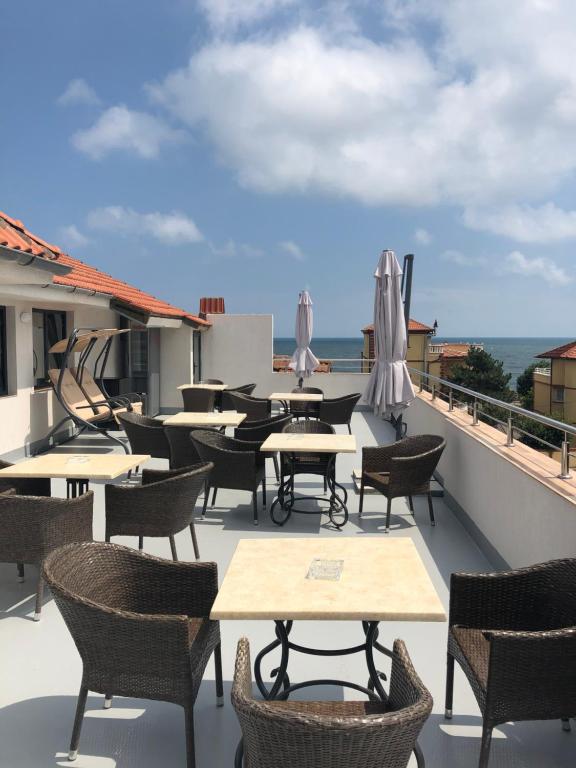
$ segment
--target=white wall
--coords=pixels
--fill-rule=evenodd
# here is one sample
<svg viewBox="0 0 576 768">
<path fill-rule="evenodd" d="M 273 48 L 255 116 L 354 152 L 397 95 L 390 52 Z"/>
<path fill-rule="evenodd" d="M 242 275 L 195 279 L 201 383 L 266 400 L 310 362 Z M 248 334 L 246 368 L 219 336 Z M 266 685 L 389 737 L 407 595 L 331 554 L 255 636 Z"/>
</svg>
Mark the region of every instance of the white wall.
<svg viewBox="0 0 576 768">
<path fill-rule="evenodd" d="M 177 386 L 193 382 L 193 328 L 183 323 L 180 328 L 161 328 L 160 333 L 160 408 L 168 411 L 176 409 L 180 410 L 182 406 L 182 398 Z"/>
<path fill-rule="evenodd" d="M 418 397 L 405 413 L 409 434 L 430 433 L 443 435 L 448 443 L 438 468 L 447 492 L 464 512 L 483 544 L 485 539 L 512 568 L 562 557 L 573 557 L 576 550 L 576 503 L 556 492 L 474 436 L 474 427 L 464 428 L 455 423 L 423 397 Z"/>
</svg>

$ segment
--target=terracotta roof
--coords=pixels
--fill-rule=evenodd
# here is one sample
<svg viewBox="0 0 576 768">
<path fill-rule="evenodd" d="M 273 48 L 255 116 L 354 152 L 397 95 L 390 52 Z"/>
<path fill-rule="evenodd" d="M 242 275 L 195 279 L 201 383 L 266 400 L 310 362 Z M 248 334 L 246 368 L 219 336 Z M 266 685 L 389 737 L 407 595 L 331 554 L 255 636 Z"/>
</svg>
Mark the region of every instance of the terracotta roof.
<svg viewBox="0 0 576 768">
<path fill-rule="evenodd" d="M 409 323 L 408 328 L 409 332 L 418 333 L 429 333 L 433 332 L 433 328 L 413 319 L 409 319 Z M 370 324 L 361 329 L 363 333 L 368 333 L 373 332 L 374 328 L 374 324 Z"/>
<path fill-rule="evenodd" d="M 0 244 L 5 244 L 12 248 L 29 252 L 69 267 L 71 271 L 65 275 L 55 275 L 52 281 L 56 284 L 89 290 L 109 295 L 129 309 L 159 317 L 190 320 L 200 325 L 211 325 L 208 321 L 174 306 L 111 276 L 65 253 L 59 248 L 46 242 L 26 229 L 21 221 L 13 219 L 0 211 Z"/>
<path fill-rule="evenodd" d="M 535 356 L 539 358 L 560 359 L 576 359 L 576 341 L 573 341 L 566 344 Z"/>
<path fill-rule="evenodd" d="M 466 357 L 472 345 L 468 343 L 453 343 L 449 344 L 443 344 L 437 345 L 442 347 L 442 351 L 438 355 L 439 358 L 449 359 L 462 358 Z"/>
</svg>

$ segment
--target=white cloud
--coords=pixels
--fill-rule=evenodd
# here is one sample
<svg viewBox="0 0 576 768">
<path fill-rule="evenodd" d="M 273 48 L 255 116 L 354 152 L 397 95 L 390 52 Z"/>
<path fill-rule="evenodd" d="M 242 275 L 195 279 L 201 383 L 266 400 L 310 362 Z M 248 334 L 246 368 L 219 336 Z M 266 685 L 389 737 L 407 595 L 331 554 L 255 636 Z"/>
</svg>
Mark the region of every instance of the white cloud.
<svg viewBox="0 0 576 768">
<path fill-rule="evenodd" d="M 83 152 L 93 159 L 98 160 L 113 151 L 120 150 L 131 152 L 143 158 L 149 159 L 157 156 L 163 144 L 179 143 L 186 137 L 183 131 L 173 129 L 164 121 L 150 114 L 131 110 L 122 104 L 110 108 L 103 112 L 93 126 L 85 130 L 79 131 L 72 136 L 72 143 L 79 151 Z"/>
<path fill-rule="evenodd" d="M 306 256 L 302 249 L 295 242 L 291 241 L 281 241 L 278 245 L 284 252 L 291 256 L 294 260 L 298 261 L 302 261 L 306 260 Z"/>
<path fill-rule="evenodd" d="M 205 239 L 192 219 L 185 214 L 177 211 L 166 213 L 155 212 L 141 213 L 129 208 L 118 206 L 109 206 L 92 210 L 87 217 L 87 225 L 93 229 L 133 236 L 148 236 L 168 245 L 176 245 L 197 243 Z"/>
<path fill-rule="evenodd" d="M 507 256 L 502 267 L 502 271 L 527 277 L 536 277 L 554 285 L 566 285 L 572 282 L 573 278 L 567 274 L 565 270 L 550 259 L 546 257 L 538 257 L 530 258 L 518 251 L 514 251 Z"/>
<path fill-rule="evenodd" d="M 191 57 L 188 65 L 149 89 L 155 98 L 187 125 L 204 127 L 220 158 L 235 170 L 242 185 L 266 192 L 311 192 L 350 197 L 367 204 L 402 205 L 452 204 L 479 207 L 520 200 L 542 199 L 576 171 L 576 68 L 572 65 L 576 43 L 576 4 L 571 0 L 507 0 L 504 14 L 501 0 L 472 3 L 467 0 L 414 0 L 387 4 L 387 20 L 395 23 L 380 43 L 359 34 L 336 34 L 305 25 L 240 41 L 215 40 Z M 428 30 L 434 24 L 434 46 Z"/>
<path fill-rule="evenodd" d="M 59 239 L 64 247 L 69 249 L 80 248 L 87 245 L 89 243 L 89 239 L 74 225 L 68 225 L 60 228 L 59 235 Z"/>
<path fill-rule="evenodd" d="M 422 245 L 429 245 L 432 241 L 432 236 L 429 231 L 424 228 L 417 228 L 414 232 L 414 240 L 418 243 Z"/>
<path fill-rule="evenodd" d="M 206 16 L 211 26 L 219 30 L 233 29 L 239 26 L 254 23 L 274 13 L 279 10 L 295 4 L 300 0 L 199 0 L 199 4 Z"/>
<path fill-rule="evenodd" d="M 538 207 L 517 205 L 505 206 L 499 209 L 483 210 L 467 209 L 464 214 L 464 221 L 467 226 L 473 229 L 486 231 L 505 236 L 520 242 L 529 243 L 547 243 L 576 238 L 576 211 L 566 211 L 550 202 Z"/>
<path fill-rule="evenodd" d="M 77 105 L 98 105 L 100 100 L 94 89 L 82 78 L 78 78 L 70 81 L 62 94 L 58 98 L 56 103 L 62 106 Z"/>
<path fill-rule="evenodd" d="M 441 259 L 445 261 L 450 262 L 459 266 L 469 267 L 486 265 L 487 261 L 484 257 L 476 256 L 470 256 L 459 251 L 455 250 L 446 250 L 441 255 Z"/>
<path fill-rule="evenodd" d="M 261 258 L 264 254 L 263 250 L 246 243 L 237 243 L 231 239 L 219 247 L 210 242 L 208 244 L 210 249 L 214 256 L 225 258 L 232 258 L 243 257 L 249 259 Z"/>
</svg>

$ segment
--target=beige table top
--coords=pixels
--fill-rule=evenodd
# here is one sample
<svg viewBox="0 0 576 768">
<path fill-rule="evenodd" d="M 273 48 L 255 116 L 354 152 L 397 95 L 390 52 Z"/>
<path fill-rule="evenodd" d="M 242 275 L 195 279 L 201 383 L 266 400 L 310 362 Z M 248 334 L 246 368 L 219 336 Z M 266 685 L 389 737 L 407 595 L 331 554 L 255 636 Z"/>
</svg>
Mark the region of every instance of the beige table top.
<svg viewBox="0 0 576 768">
<path fill-rule="evenodd" d="M 185 384 L 177 387 L 178 390 L 181 390 L 189 388 L 193 388 L 206 389 L 216 391 L 222 391 L 228 388 L 228 384 Z"/>
<path fill-rule="evenodd" d="M 12 466 L 0 470 L 0 475 L 6 477 L 26 477 L 112 480 L 145 463 L 150 459 L 150 455 L 128 454 L 82 454 L 60 453 L 47 453 L 43 455 L 27 459 Z"/>
<path fill-rule="evenodd" d="M 246 414 L 240 413 L 236 411 L 225 411 L 223 412 L 180 412 L 168 417 L 163 421 L 164 425 L 199 426 L 237 426 L 246 419 Z"/>
<path fill-rule="evenodd" d="M 357 537 L 340 537 L 333 539 L 319 538 L 243 539 L 239 542 L 211 611 L 212 620 L 231 620 L 254 619 L 289 620 L 446 621 L 446 613 L 413 541 L 409 538 Z M 313 560 L 331 561 L 326 565 L 320 564 L 320 576 L 328 575 L 335 562 L 342 561 L 338 580 L 307 577 Z"/>
<path fill-rule="evenodd" d="M 288 392 L 275 392 L 268 396 L 268 400 L 295 401 L 318 402 L 323 400 L 323 394 Z"/>
<path fill-rule="evenodd" d="M 354 435 L 335 434 L 283 433 L 270 434 L 261 446 L 261 450 L 267 452 L 290 452 L 335 453 L 355 453 L 357 449 L 356 444 L 356 439 Z"/>
</svg>

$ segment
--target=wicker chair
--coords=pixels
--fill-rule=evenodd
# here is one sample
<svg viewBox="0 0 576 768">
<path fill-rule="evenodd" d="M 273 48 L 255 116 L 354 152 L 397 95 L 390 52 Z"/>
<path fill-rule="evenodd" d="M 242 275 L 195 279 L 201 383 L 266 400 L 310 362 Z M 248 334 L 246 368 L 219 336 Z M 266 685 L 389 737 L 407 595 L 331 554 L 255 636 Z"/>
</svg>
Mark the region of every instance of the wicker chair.
<svg viewBox="0 0 576 768">
<path fill-rule="evenodd" d="M 361 397 L 361 393 L 357 393 L 331 399 L 323 399 L 319 404 L 319 419 L 324 422 L 333 425 L 347 425 L 349 434 L 351 434 L 351 420 L 354 409 Z"/>
<path fill-rule="evenodd" d="M 82 658 L 83 672 L 69 754 L 70 761 L 76 759 L 88 690 L 106 695 L 105 707 L 110 705 L 113 695 L 125 696 L 172 702 L 185 709 L 187 767 L 195 768 L 193 709 L 204 671 L 213 652 L 215 657 L 217 704 L 223 703 L 219 624 L 208 619 L 218 589 L 217 568 L 215 562 L 175 563 L 117 545 L 98 542 L 63 547 L 52 553 L 45 561 L 43 573 Z"/>
<path fill-rule="evenodd" d="M 69 499 L 4 494 L 0 495 L 0 561 L 17 563 L 20 582 L 24 580 L 24 564 L 28 563 L 40 566 L 40 572 L 37 585 L 34 620 L 40 621 L 44 586 L 41 568 L 44 558 L 57 547 L 73 542 L 91 541 L 93 537 L 92 527 L 93 515 L 93 491 L 78 497 Z"/>
<path fill-rule="evenodd" d="M 271 418 L 271 401 L 264 398 L 256 398 L 246 394 L 237 392 L 228 392 L 233 410 L 246 414 L 245 422 L 257 421 Z"/>
<path fill-rule="evenodd" d="M 204 379 L 200 382 L 201 384 L 214 385 L 223 385 L 224 383 L 222 380 L 214 378 L 207 378 L 209 379 Z"/>
<path fill-rule="evenodd" d="M 236 439 L 247 441 L 258 444 L 258 451 L 269 436 L 274 433 L 283 431 L 283 428 L 293 420 L 290 415 L 281 414 L 264 420 L 248 422 L 245 426 L 241 425 L 235 429 L 234 435 Z M 277 482 L 280 480 L 279 466 L 278 461 L 277 454 L 272 454 Z"/>
<path fill-rule="evenodd" d="M 210 475 L 204 501 L 202 520 L 205 517 L 210 487 L 216 490 L 220 488 L 227 489 L 246 490 L 252 492 L 253 512 L 253 524 L 258 526 L 257 488 L 262 484 L 262 505 L 266 509 L 265 455 L 258 450 L 258 443 L 252 443 L 231 438 L 219 432 L 204 430 L 194 430 L 190 436 L 203 461 L 213 462 L 214 467 Z"/>
<path fill-rule="evenodd" d="M 36 496 L 49 497 L 51 494 L 51 480 L 48 478 L 16 478 L 2 477 L 0 480 L 0 493 L 7 491 L 11 491 L 17 494 L 29 496 Z M 0 469 L 2 469 L 14 466 L 11 462 L 0 460 Z"/>
<path fill-rule="evenodd" d="M 170 453 L 170 469 L 176 469 L 188 467 L 202 461 L 195 447 L 190 438 L 192 428 L 189 426 L 173 425 L 163 427 L 169 445 Z"/>
<path fill-rule="evenodd" d="M 285 476 L 301 474 L 311 474 L 323 476 L 324 492 L 327 488 L 327 479 L 334 454 L 322 453 L 315 454 L 306 452 L 292 454 L 280 453 L 280 481 L 283 485 Z M 288 423 L 282 431 L 289 433 L 334 434 L 335 430 L 332 426 L 316 420 L 312 421 L 307 420 Z"/>
<path fill-rule="evenodd" d="M 236 393 L 251 395 L 256 387 L 256 384 L 252 383 L 243 385 L 233 388 L 228 388 L 221 393 L 221 406 L 222 410 L 234 410 L 234 406 L 230 395 Z"/>
<path fill-rule="evenodd" d="M 320 402 L 314 401 L 309 402 L 303 401 L 294 401 L 290 403 L 290 413 L 296 418 L 319 418 L 319 410 Z M 297 387 L 290 390 L 294 393 L 299 393 L 318 394 L 323 395 L 323 390 L 316 387 Z"/>
<path fill-rule="evenodd" d="M 112 536 L 139 536 L 139 550 L 143 548 L 143 537 L 169 537 L 173 561 L 178 560 L 174 535 L 189 526 L 196 560 L 200 557 L 194 525 L 194 509 L 199 493 L 206 488 L 212 464 L 202 463 L 194 466 L 167 471 L 157 470 L 142 470 L 142 484 L 138 486 L 125 486 L 109 484 L 105 485 L 105 505 L 106 523 L 105 538 L 108 542 Z"/>
<path fill-rule="evenodd" d="M 232 694 L 232 701 L 241 725 L 243 741 L 236 754 L 235 768 L 241 768 L 244 753 L 246 767 L 255 768 L 406 768 L 420 732 L 431 711 L 433 698 L 417 676 L 402 640 L 395 640 L 390 685 L 390 697 L 387 703 L 372 701 L 263 701 L 253 699 L 249 644 L 246 638 L 239 640 Z"/>
<path fill-rule="evenodd" d="M 131 412 L 127 412 L 118 415 L 118 419 L 128 438 L 130 444 L 131 452 L 135 454 L 148 454 L 154 458 L 169 459 L 170 455 L 169 447 L 162 422 L 156 419 Z"/>
<path fill-rule="evenodd" d="M 375 447 L 362 447 L 362 467 L 359 512 L 360 517 L 363 511 L 364 490 L 366 486 L 375 488 L 387 498 L 387 505 L 385 533 L 389 533 L 392 499 L 399 497 L 408 497 L 410 512 L 414 515 L 413 496 L 427 494 L 431 526 L 435 525 L 432 497 L 430 489 L 430 481 L 442 454 L 446 444 L 442 437 L 434 435 L 419 435 L 405 438 L 391 445 Z"/>
<path fill-rule="evenodd" d="M 470 683 L 483 716 L 483 728 L 479 768 L 488 766 L 492 729 L 497 725 L 510 721 L 561 719 L 565 730 L 570 730 L 569 718 L 576 716 L 576 559 L 562 559 L 507 572 L 485 573 L 456 573 L 451 575 L 446 694 L 446 718 L 452 718 L 454 660 L 458 661 Z"/>
<path fill-rule="evenodd" d="M 194 387 L 188 387 L 181 390 L 183 402 L 184 411 L 191 412 L 210 412 L 214 410 L 215 404 L 215 391 L 211 390 Z"/>
</svg>

